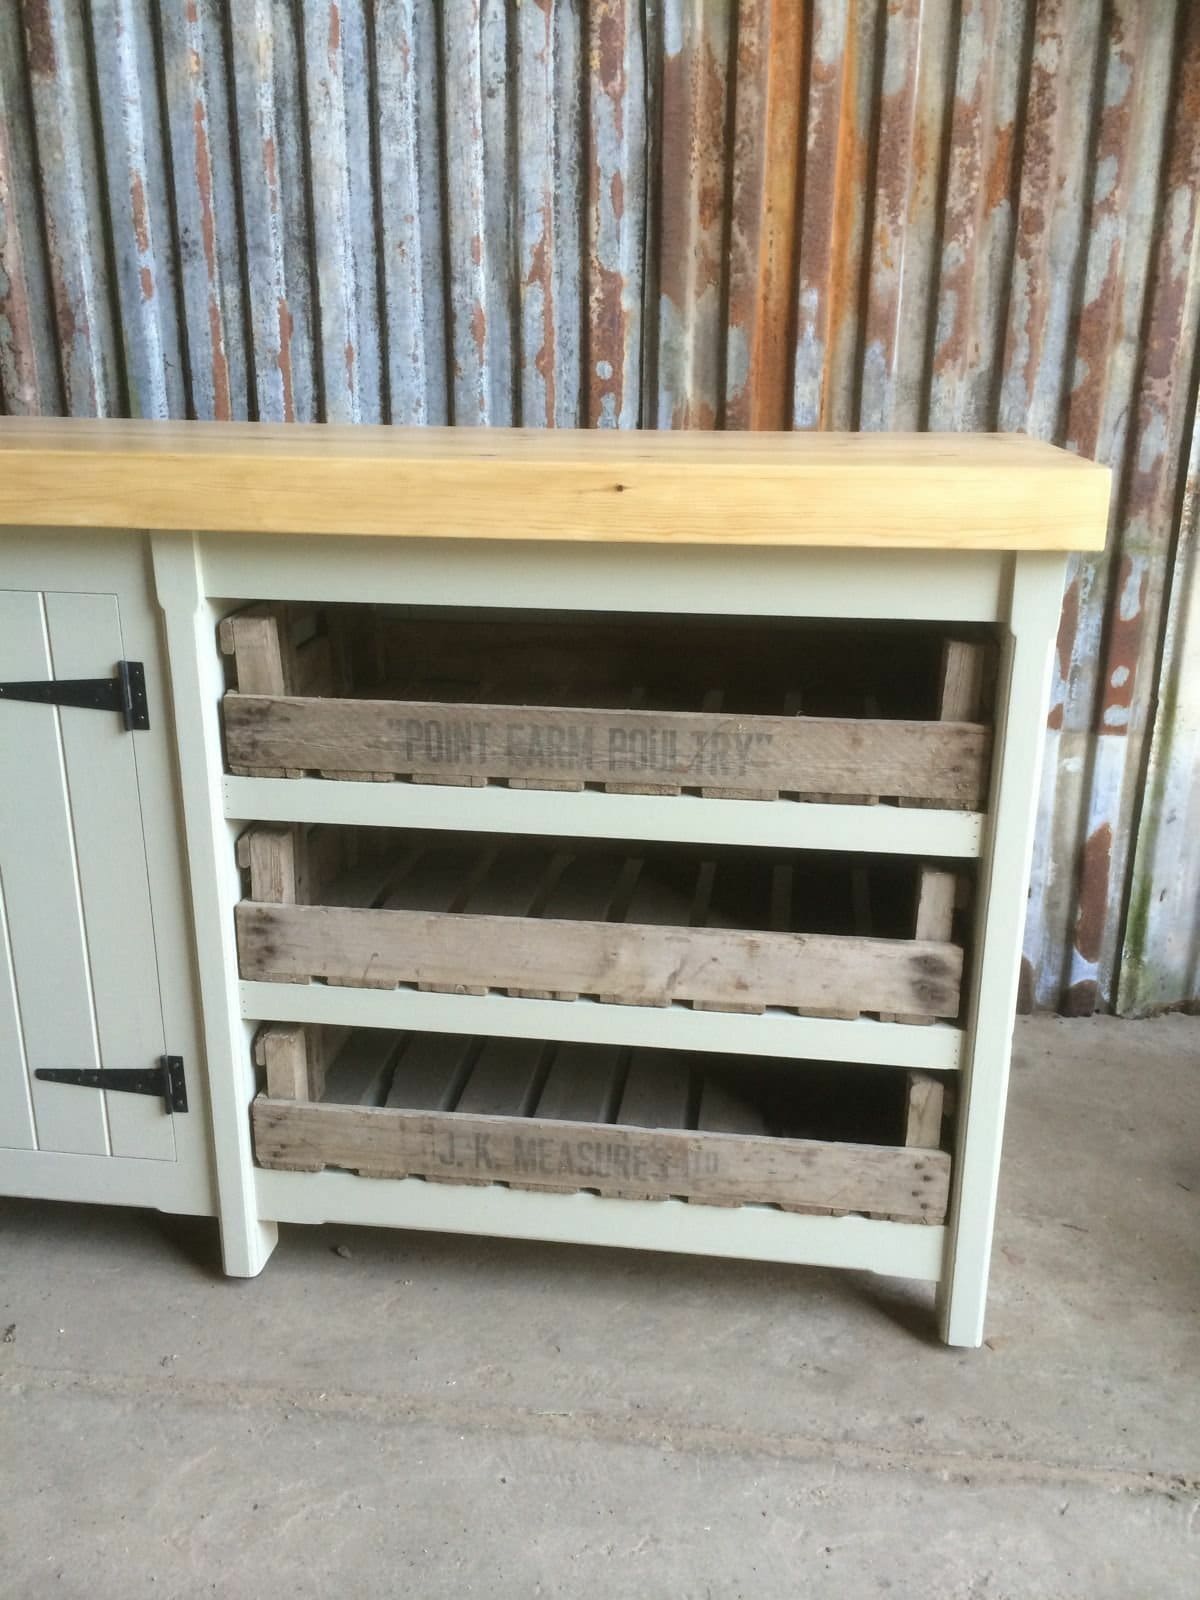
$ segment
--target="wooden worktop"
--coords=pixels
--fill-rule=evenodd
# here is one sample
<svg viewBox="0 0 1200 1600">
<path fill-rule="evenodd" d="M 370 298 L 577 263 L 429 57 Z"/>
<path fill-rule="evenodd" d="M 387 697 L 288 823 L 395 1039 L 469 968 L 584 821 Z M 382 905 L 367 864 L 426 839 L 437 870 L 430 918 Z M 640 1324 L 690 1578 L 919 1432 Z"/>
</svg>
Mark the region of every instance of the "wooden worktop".
<svg viewBox="0 0 1200 1600">
<path fill-rule="evenodd" d="M 1110 480 L 1108 469 L 1038 441 L 1011 435 L 505 430 L 7 418 L 0 421 L 0 525 L 456 538 L 949 549 L 1088 550 L 1104 546 Z"/>
</svg>

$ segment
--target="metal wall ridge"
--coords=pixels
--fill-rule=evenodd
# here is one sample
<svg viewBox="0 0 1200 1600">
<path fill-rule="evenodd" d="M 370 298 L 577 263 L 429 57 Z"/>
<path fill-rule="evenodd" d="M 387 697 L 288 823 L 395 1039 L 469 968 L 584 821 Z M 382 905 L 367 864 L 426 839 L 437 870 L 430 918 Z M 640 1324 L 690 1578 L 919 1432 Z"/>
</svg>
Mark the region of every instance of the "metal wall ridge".
<svg viewBox="0 0 1200 1600">
<path fill-rule="evenodd" d="M 1112 464 L 1118 486 L 1107 554 L 1071 562 L 1057 655 L 1025 954 L 1025 1001 L 1075 1012 L 1200 1006 L 1200 631 L 1197 566 L 1200 332 L 1200 6 L 1176 0 L 414 0 L 0 0 L 0 408 L 9 413 L 566 426 L 1002 429 L 1031 432 Z"/>
</svg>

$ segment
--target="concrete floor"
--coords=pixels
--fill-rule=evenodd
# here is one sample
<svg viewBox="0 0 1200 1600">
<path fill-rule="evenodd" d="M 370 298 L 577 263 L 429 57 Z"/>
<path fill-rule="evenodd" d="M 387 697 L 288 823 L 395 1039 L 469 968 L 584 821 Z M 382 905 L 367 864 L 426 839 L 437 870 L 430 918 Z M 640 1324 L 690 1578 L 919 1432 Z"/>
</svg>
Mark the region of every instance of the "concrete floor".
<svg viewBox="0 0 1200 1600">
<path fill-rule="evenodd" d="M 857 1597 L 1165 1599 L 1200 1595 L 1200 1018 L 1145 1023 L 1024 1021 L 1019 1028 L 987 1347 L 949 1352 L 932 1342 L 928 1288 L 864 1275 L 342 1228 L 287 1229 L 265 1275 L 249 1284 L 218 1277 L 212 1225 L 113 1210 L 0 1201 L 0 1591 L 7 1597 L 273 1596 L 438 1596 Z"/>
</svg>

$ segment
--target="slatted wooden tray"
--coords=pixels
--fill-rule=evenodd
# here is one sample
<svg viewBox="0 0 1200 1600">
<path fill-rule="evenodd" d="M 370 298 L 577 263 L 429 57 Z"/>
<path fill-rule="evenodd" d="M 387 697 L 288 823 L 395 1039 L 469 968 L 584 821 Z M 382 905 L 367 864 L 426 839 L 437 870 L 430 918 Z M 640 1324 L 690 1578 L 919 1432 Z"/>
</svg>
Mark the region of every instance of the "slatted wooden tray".
<svg viewBox="0 0 1200 1600">
<path fill-rule="evenodd" d="M 419 1177 L 432 1181 L 597 1193 L 638 1200 L 678 1197 L 713 1205 L 769 1204 L 793 1211 L 841 1215 L 852 1212 L 910 1222 L 941 1223 L 947 1207 L 950 1157 L 938 1149 L 913 1147 L 899 1144 L 802 1136 L 804 1122 L 819 1122 L 820 1088 L 807 1089 L 802 1068 L 715 1057 L 698 1060 L 676 1052 L 440 1034 L 400 1034 L 273 1025 L 261 1031 L 255 1048 L 268 1088 L 252 1107 L 256 1158 L 265 1167 L 311 1172 L 334 1166 L 377 1178 Z M 871 1068 L 841 1068 L 863 1082 Z"/>
<path fill-rule="evenodd" d="M 234 774 L 326 777 L 578 790 L 587 785 L 622 792 L 863 803 L 884 801 L 967 810 L 983 808 L 990 752 L 990 647 L 983 639 L 950 638 L 936 628 L 840 631 L 816 625 L 688 621 L 410 618 L 356 606 L 322 611 L 277 604 L 247 608 L 222 621 L 219 636 L 236 684 L 223 700 L 227 759 Z"/>
<path fill-rule="evenodd" d="M 773 1006 L 818 1016 L 887 1015 L 922 1021 L 957 1017 L 964 951 L 952 938 L 954 876 L 895 858 L 832 857 L 805 853 L 520 839 L 262 824 L 249 830 L 238 844 L 249 896 L 236 910 L 240 968 L 246 979 L 388 988 L 407 983 L 439 991 L 481 994 L 493 990 L 546 999 L 592 997 L 614 1003 L 757 1012 Z M 913 903 L 928 878 L 949 891 L 936 935 L 916 937 Z"/>
</svg>

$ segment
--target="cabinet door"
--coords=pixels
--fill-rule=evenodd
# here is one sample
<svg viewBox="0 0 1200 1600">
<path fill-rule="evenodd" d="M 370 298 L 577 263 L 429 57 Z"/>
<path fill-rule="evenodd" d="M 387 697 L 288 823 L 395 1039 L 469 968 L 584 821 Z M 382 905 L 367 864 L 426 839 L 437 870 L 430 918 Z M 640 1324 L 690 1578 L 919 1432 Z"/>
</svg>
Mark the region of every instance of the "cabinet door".
<svg viewBox="0 0 1200 1600">
<path fill-rule="evenodd" d="M 174 1162 L 177 1153 L 173 1119 L 158 1098 L 42 1082 L 34 1076 L 37 1068 L 150 1068 L 167 1052 L 136 757 L 136 739 L 116 713 L 0 700 L 0 1148 Z M 116 594 L 0 590 L 0 681 L 106 677 L 126 655 Z"/>
</svg>

